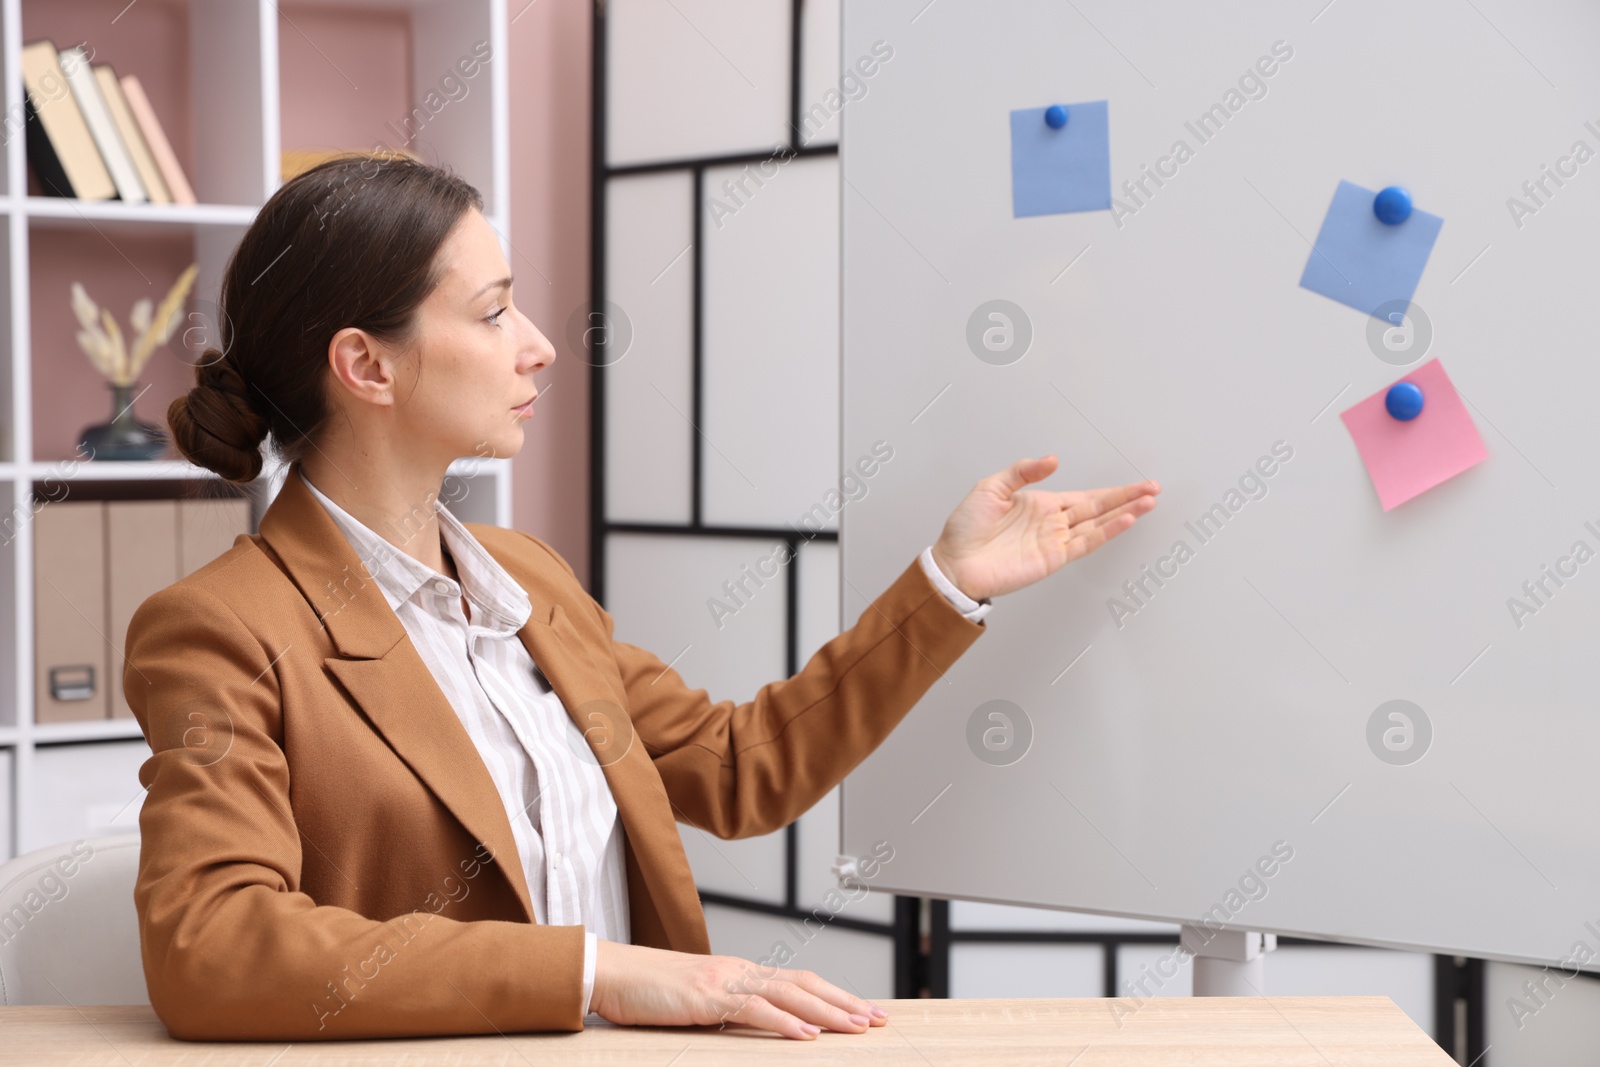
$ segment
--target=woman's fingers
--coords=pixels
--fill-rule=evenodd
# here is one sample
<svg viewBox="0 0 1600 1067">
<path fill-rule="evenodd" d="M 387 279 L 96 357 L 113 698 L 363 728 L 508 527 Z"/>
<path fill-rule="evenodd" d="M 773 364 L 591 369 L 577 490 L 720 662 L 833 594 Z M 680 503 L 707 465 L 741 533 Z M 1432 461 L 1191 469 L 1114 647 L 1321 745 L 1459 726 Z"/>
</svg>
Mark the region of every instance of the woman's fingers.
<svg viewBox="0 0 1600 1067">
<path fill-rule="evenodd" d="M 849 992 L 829 982 L 813 972 L 801 970 L 779 971 L 780 976 L 851 1014 L 867 1018 L 872 1025 L 882 1025 L 887 1016 L 872 1002 Z"/>
<path fill-rule="evenodd" d="M 868 1029 L 873 1021 L 873 1005 L 834 986 L 809 971 L 778 970 L 761 977 L 746 970 L 727 980 L 724 987 L 731 996 L 721 1013 L 724 1021 L 734 1021 L 779 1033 L 792 1038 L 809 1039 L 822 1027 L 838 1032 L 859 1033 Z"/>
<path fill-rule="evenodd" d="M 1106 512 L 1141 496 L 1154 496 L 1160 492 L 1160 484 L 1153 479 L 1119 486 L 1105 487 L 1087 490 L 1062 492 L 1057 494 L 1063 509 L 1074 513 L 1074 522 Z"/>
<path fill-rule="evenodd" d="M 1131 528 L 1142 511 L 1120 510 L 1118 514 L 1104 517 L 1104 521 L 1082 523 L 1072 528 L 1065 544 L 1068 563 L 1088 555 L 1116 536 Z M 1125 507 L 1134 507 L 1136 503 Z"/>
<path fill-rule="evenodd" d="M 804 1021 L 825 1027 L 836 1032 L 863 1032 L 870 1024 L 870 1018 L 866 1012 L 856 1013 L 806 988 L 794 981 L 781 979 L 772 980 L 761 993 L 770 1002 Z M 832 991 L 842 999 L 848 996 L 836 989 Z"/>
<path fill-rule="evenodd" d="M 820 1031 L 820 1026 L 810 1024 L 772 1003 L 764 995 L 741 995 L 738 1008 L 727 1013 L 725 1021 L 738 1022 L 795 1039 L 806 1040 L 815 1038 Z"/>
<path fill-rule="evenodd" d="M 1094 526 L 1103 526 L 1126 514 L 1131 514 L 1136 518 L 1140 515 L 1147 513 L 1155 507 L 1155 498 L 1151 496 L 1140 496 L 1094 517 L 1091 521 Z"/>
<path fill-rule="evenodd" d="M 1155 506 L 1155 497 L 1151 495 L 1137 495 L 1123 502 L 1112 505 L 1100 506 L 1100 501 L 1081 501 L 1063 512 L 1068 528 L 1075 532 L 1080 528 L 1086 529 L 1095 526 L 1104 526 L 1125 514 L 1132 514 L 1136 517 L 1149 511 Z"/>
<path fill-rule="evenodd" d="M 773 981 L 765 983 L 760 994 L 739 994 L 737 1009 L 726 1013 L 726 1020 L 746 1024 L 798 1039 L 811 1039 L 823 1028 L 846 1033 L 858 1033 L 867 1030 L 871 1021 L 865 1016 L 850 1014 L 791 983 L 783 981 Z"/>
</svg>

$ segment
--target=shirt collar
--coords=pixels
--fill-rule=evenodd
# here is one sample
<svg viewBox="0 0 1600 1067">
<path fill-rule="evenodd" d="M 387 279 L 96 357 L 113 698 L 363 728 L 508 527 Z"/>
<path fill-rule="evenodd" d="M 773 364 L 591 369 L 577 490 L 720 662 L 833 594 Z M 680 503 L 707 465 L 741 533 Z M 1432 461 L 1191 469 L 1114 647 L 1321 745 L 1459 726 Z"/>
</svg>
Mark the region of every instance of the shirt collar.
<svg viewBox="0 0 1600 1067">
<path fill-rule="evenodd" d="M 462 580 L 458 583 L 408 555 L 342 509 L 299 472 L 300 478 L 331 516 L 361 560 L 366 573 L 375 580 L 392 610 L 414 597 L 424 607 L 432 611 L 465 595 L 474 610 L 474 624 L 497 632 L 516 633 L 531 616 L 531 602 L 526 593 L 459 520 L 436 498 L 434 503 L 444 544 L 450 553 Z"/>
</svg>

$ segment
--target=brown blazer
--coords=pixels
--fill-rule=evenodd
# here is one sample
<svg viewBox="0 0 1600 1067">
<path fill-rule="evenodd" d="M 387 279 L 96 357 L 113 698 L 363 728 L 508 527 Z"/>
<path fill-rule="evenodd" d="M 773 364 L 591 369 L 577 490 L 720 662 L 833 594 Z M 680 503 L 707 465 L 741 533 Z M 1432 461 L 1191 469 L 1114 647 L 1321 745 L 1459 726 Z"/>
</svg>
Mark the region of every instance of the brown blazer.
<svg viewBox="0 0 1600 1067">
<path fill-rule="evenodd" d="M 135 894 L 150 1001 L 173 1037 L 289 1040 L 581 1029 L 582 927 L 536 924 L 506 813 L 478 752 L 391 608 L 325 510 L 292 471 L 259 526 L 215 561 L 143 602 L 128 626 L 124 691 L 154 753 L 142 767 L 141 855 Z M 613 639 L 613 621 L 548 544 L 520 531 L 469 523 L 474 535 L 530 596 L 534 613 L 518 635 L 584 732 L 602 765 L 624 824 L 632 942 L 687 952 L 710 952 L 704 916 L 674 820 L 728 839 L 765 833 L 791 823 L 863 760 L 986 627 L 962 617 L 913 561 L 852 627 L 823 646 L 794 678 L 766 684 L 749 703 L 713 702 L 649 651 Z"/>
</svg>

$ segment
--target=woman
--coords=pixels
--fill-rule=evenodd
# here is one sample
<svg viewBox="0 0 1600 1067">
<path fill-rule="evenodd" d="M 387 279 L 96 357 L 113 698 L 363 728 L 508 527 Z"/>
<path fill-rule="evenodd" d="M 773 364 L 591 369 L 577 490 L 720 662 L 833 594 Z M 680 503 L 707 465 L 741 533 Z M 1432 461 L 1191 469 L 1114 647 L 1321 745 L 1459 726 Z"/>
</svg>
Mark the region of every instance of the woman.
<svg viewBox="0 0 1600 1067">
<path fill-rule="evenodd" d="M 150 1002 L 176 1038 L 285 1040 L 581 1029 L 588 1011 L 619 1024 L 740 1023 L 800 1038 L 882 1024 L 883 1011 L 814 975 L 710 955 L 704 919 L 674 820 L 732 839 L 790 823 L 858 764 L 983 630 L 978 603 L 1036 581 L 1115 536 L 1154 506 L 1155 482 L 1087 492 L 1022 492 L 1055 469 L 1055 457 L 1022 461 L 976 485 L 930 548 L 794 678 L 766 685 L 750 704 L 714 703 L 648 651 L 614 640 L 612 620 L 543 540 L 517 531 L 459 522 L 437 498 L 449 464 L 458 457 L 515 455 L 553 347 L 513 305 L 511 274 L 475 189 L 446 172 L 410 160 L 338 159 L 300 175 L 271 196 L 233 254 L 222 283 L 220 348 L 207 350 L 192 390 L 167 413 L 176 444 L 189 459 L 236 483 L 257 477 L 265 438 L 292 467 L 254 536 L 142 604 L 128 628 L 125 693 L 154 753 L 143 767 L 142 854 L 135 895 Z"/>
</svg>

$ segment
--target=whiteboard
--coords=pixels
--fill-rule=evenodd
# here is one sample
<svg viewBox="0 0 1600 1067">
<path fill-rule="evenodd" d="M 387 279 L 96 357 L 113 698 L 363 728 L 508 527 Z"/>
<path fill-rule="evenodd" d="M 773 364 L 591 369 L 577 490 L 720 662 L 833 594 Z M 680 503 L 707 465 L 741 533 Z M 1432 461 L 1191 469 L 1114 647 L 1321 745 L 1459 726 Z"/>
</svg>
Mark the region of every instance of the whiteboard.
<svg viewBox="0 0 1600 1067">
<path fill-rule="evenodd" d="M 1155 3 L 852 1 L 843 8 L 842 59 L 850 67 L 882 40 L 894 51 L 842 111 L 843 464 L 888 441 L 894 455 L 840 516 L 846 625 L 931 541 L 974 481 L 1025 456 L 1062 456 L 1045 489 L 1081 488 L 1158 478 L 1160 505 L 1120 539 L 1037 585 L 997 599 L 984 634 L 844 784 L 841 849 L 848 855 L 892 853 L 869 883 L 884 890 L 1187 922 L 1546 964 L 1600 948 L 1600 824 L 1593 781 L 1600 740 L 1600 374 L 1595 325 L 1600 159 L 1574 161 L 1575 141 L 1600 150 L 1600 6 L 1572 0 Z M 1339 182 L 1404 186 L 1444 224 L 1415 292 L 1411 337 L 1372 335 L 1373 318 L 1297 284 Z M 1339 413 L 1436 357 L 1466 400 L 1488 460 L 1386 513 Z M 1009 111 L 1107 100 L 1112 192 L 1134 210 L 1012 216 Z M 1032 337 L 1019 359 L 981 360 L 968 343 L 969 316 L 994 299 L 1023 309 Z M 1187 129 L 1278 43 L 1293 51 L 1204 143 Z M 1193 151 L 1136 204 L 1122 190 L 1183 138 Z M 1170 574 L 1127 614 L 1110 606 L 1149 566 Z M 1549 166 L 1570 175 L 1532 202 L 1523 189 Z M 1373 718 L 1393 700 L 1422 713 Z"/>
</svg>

